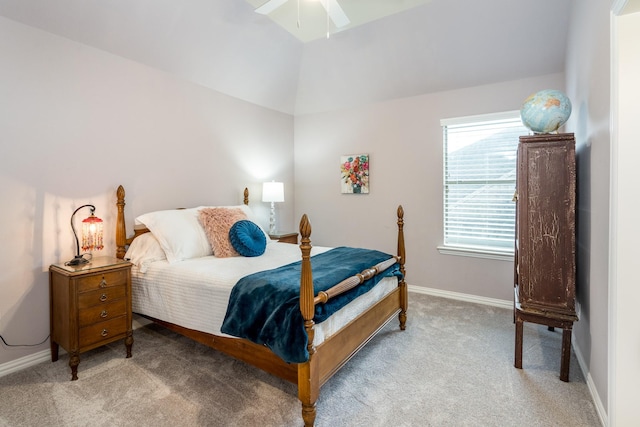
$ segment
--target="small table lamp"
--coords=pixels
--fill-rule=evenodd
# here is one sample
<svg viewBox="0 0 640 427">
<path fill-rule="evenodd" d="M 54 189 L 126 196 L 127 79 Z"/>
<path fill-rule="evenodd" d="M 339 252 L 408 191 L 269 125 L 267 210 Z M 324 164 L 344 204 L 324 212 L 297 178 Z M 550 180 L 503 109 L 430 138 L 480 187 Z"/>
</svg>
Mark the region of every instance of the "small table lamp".
<svg viewBox="0 0 640 427">
<path fill-rule="evenodd" d="M 76 243 L 76 254 L 73 259 L 65 263 L 67 265 L 79 265 L 88 263 L 90 259 L 85 258 L 84 254 L 80 255 L 80 246 L 78 237 L 74 223 L 74 217 L 79 210 L 86 207 L 90 207 L 90 216 L 86 218 L 82 221 L 83 226 L 82 231 L 82 251 L 100 250 L 103 249 L 103 221 L 94 215 L 95 210 L 95 206 L 88 204 L 78 207 L 73 213 L 71 217 L 71 225 L 74 235 Z"/>
<path fill-rule="evenodd" d="M 262 202 L 271 202 L 270 221 L 270 225 L 269 234 L 276 234 L 275 213 L 274 202 L 284 202 L 284 187 L 282 182 L 277 182 L 273 181 L 263 183 Z"/>
</svg>

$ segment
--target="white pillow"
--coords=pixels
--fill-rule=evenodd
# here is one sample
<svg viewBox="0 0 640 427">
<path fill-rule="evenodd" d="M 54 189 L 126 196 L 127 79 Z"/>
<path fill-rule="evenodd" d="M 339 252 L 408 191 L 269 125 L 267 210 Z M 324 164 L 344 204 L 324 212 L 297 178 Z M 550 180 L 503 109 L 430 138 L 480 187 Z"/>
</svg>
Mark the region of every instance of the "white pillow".
<svg viewBox="0 0 640 427">
<path fill-rule="evenodd" d="M 164 251 L 158 241 L 151 232 L 145 233 L 135 238 L 129 247 L 125 255 L 125 259 L 130 261 L 135 265 L 136 265 L 141 273 L 146 273 L 149 264 L 156 261 L 166 260 L 166 256 Z"/>
<path fill-rule="evenodd" d="M 198 219 L 198 208 L 192 208 L 190 209 L 177 209 L 173 210 L 157 211 L 141 215 L 136 218 L 136 222 L 143 224 L 151 231 L 164 251 L 167 259 L 171 264 L 182 260 L 212 255 L 212 249 L 207 239 L 207 237 Z"/>
</svg>

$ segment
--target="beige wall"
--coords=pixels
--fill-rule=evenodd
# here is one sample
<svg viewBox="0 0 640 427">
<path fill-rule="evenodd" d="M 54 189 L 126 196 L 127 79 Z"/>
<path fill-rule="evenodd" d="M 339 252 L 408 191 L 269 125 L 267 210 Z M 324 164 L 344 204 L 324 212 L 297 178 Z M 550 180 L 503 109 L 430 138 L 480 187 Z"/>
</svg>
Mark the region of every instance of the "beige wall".
<svg viewBox="0 0 640 427">
<path fill-rule="evenodd" d="M 293 117 L 254 105 L 175 78 L 164 72 L 4 19 L 0 18 L 0 194 L 0 333 L 9 343 L 30 344 L 42 342 L 49 333 L 48 283 L 47 270 L 49 264 L 71 259 L 75 249 L 69 219 L 75 207 L 88 203 L 96 205 L 96 213 L 106 224 L 106 246 L 102 254 L 114 254 L 115 188 L 122 183 L 127 191 L 126 215 L 131 226 L 134 216 L 150 210 L 218 203 L 239 203 L 243 187 L 249 186 L 264 223 L 268 224 L 268 207 L 260 201 L 262 181 L 276 179 L 285 181 L 286 202 L 277 206 L 282 223 L 291 223 L 293 208 Z M 0 364 L 46 349 L 49 342 L 37 347 L 0 347 Z"/>
<path fill-rule="evenodd" d="M 567 92 L 573 103 L 573 113 L 566 127 L 576 134 L 576 142 L 578 180 L 577 227 L 577 299 L 580 309 L 580 320 L 574 326 L 574 346 L 587 369 L 587 381 L 596 399 L 601 415 L 606 412 L 608 381 L 608 357 L 607 352 L 608 330 L 609 218 L 610 146 L 610 2 L 598 0 L 575 3 L 570 29 L 566 68 Z"/>
<path fill-rule="evenodd" d="M 509 301 L 513 298 L 513 262 L 446 255 L 441 255 L 436 249 L 443 241 L 442 210 L 442 132 L 439 119 L 506 111 L 518 110 L 524 99 L 532 93 L 545 88 L 564 89 L 564 74 L 554 75 L 381 102 L 358 108 L 295 117 L 295 134 L 296 217 L 308 213 L 313 229 L 312 242 L 319 245 L 336 245 L 341 244 L 374 247 L 395 253 L 396 237 L 395 213 L 397 205 L 402 203 L 405 212 L 407 259 L 407 282 L 412 285 Z M 344 195 L 340 193 L 339 162 L 341 154 L 369 153 L 370 157 L 370 195 Z"/>
</svg>

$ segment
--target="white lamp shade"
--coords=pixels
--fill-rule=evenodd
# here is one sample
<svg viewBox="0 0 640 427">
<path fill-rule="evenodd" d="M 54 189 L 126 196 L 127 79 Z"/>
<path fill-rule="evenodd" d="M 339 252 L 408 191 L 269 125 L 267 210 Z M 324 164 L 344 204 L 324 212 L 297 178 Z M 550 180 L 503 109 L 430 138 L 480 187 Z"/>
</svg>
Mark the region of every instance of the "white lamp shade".
<svg viewBox="0 0 640 427">
<path fill-rule="evenodd" d="M 282 182 L 276 182 L 272 181 L 263 183 L 262 202 L 284 202 L 284 186 Z"/>
</svg>

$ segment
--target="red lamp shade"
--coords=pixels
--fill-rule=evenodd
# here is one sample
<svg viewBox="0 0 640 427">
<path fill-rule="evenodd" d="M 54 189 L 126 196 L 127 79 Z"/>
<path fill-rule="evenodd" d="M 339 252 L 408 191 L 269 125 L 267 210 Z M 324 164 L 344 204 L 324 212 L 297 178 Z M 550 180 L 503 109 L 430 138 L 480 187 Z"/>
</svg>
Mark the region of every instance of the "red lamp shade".
<svg viewBox="0 0 640 427">
<path fill-rule="evenodd" d="M 80 254 L 80 246 L 78 237 L 74 223 L 74 217 L 79 210 L 87 207 L 91 209 L 91 215 L 82 221 L 82 248 L 83 252 L 103 249 L 103 221 L 94 215 L 95 206 L 89 204 L 81 206 L 74 211 L 71 217 L 71 227 L 74 234 L 76 245 L 76 254 L 73 259 L 64 264 L 75 266 L 88 263 L 91 258 L 91 254 L 85 254 L 87 253 Z"/>
<path fill-rule="evenodd" d="M 94 215 L 92 211 L 90 216 L 82 221 L 83 228 L 82 233 L 82 251 L 102 250 L 104 246 L 103 243 L 103 221 Z"/>
</svg>

